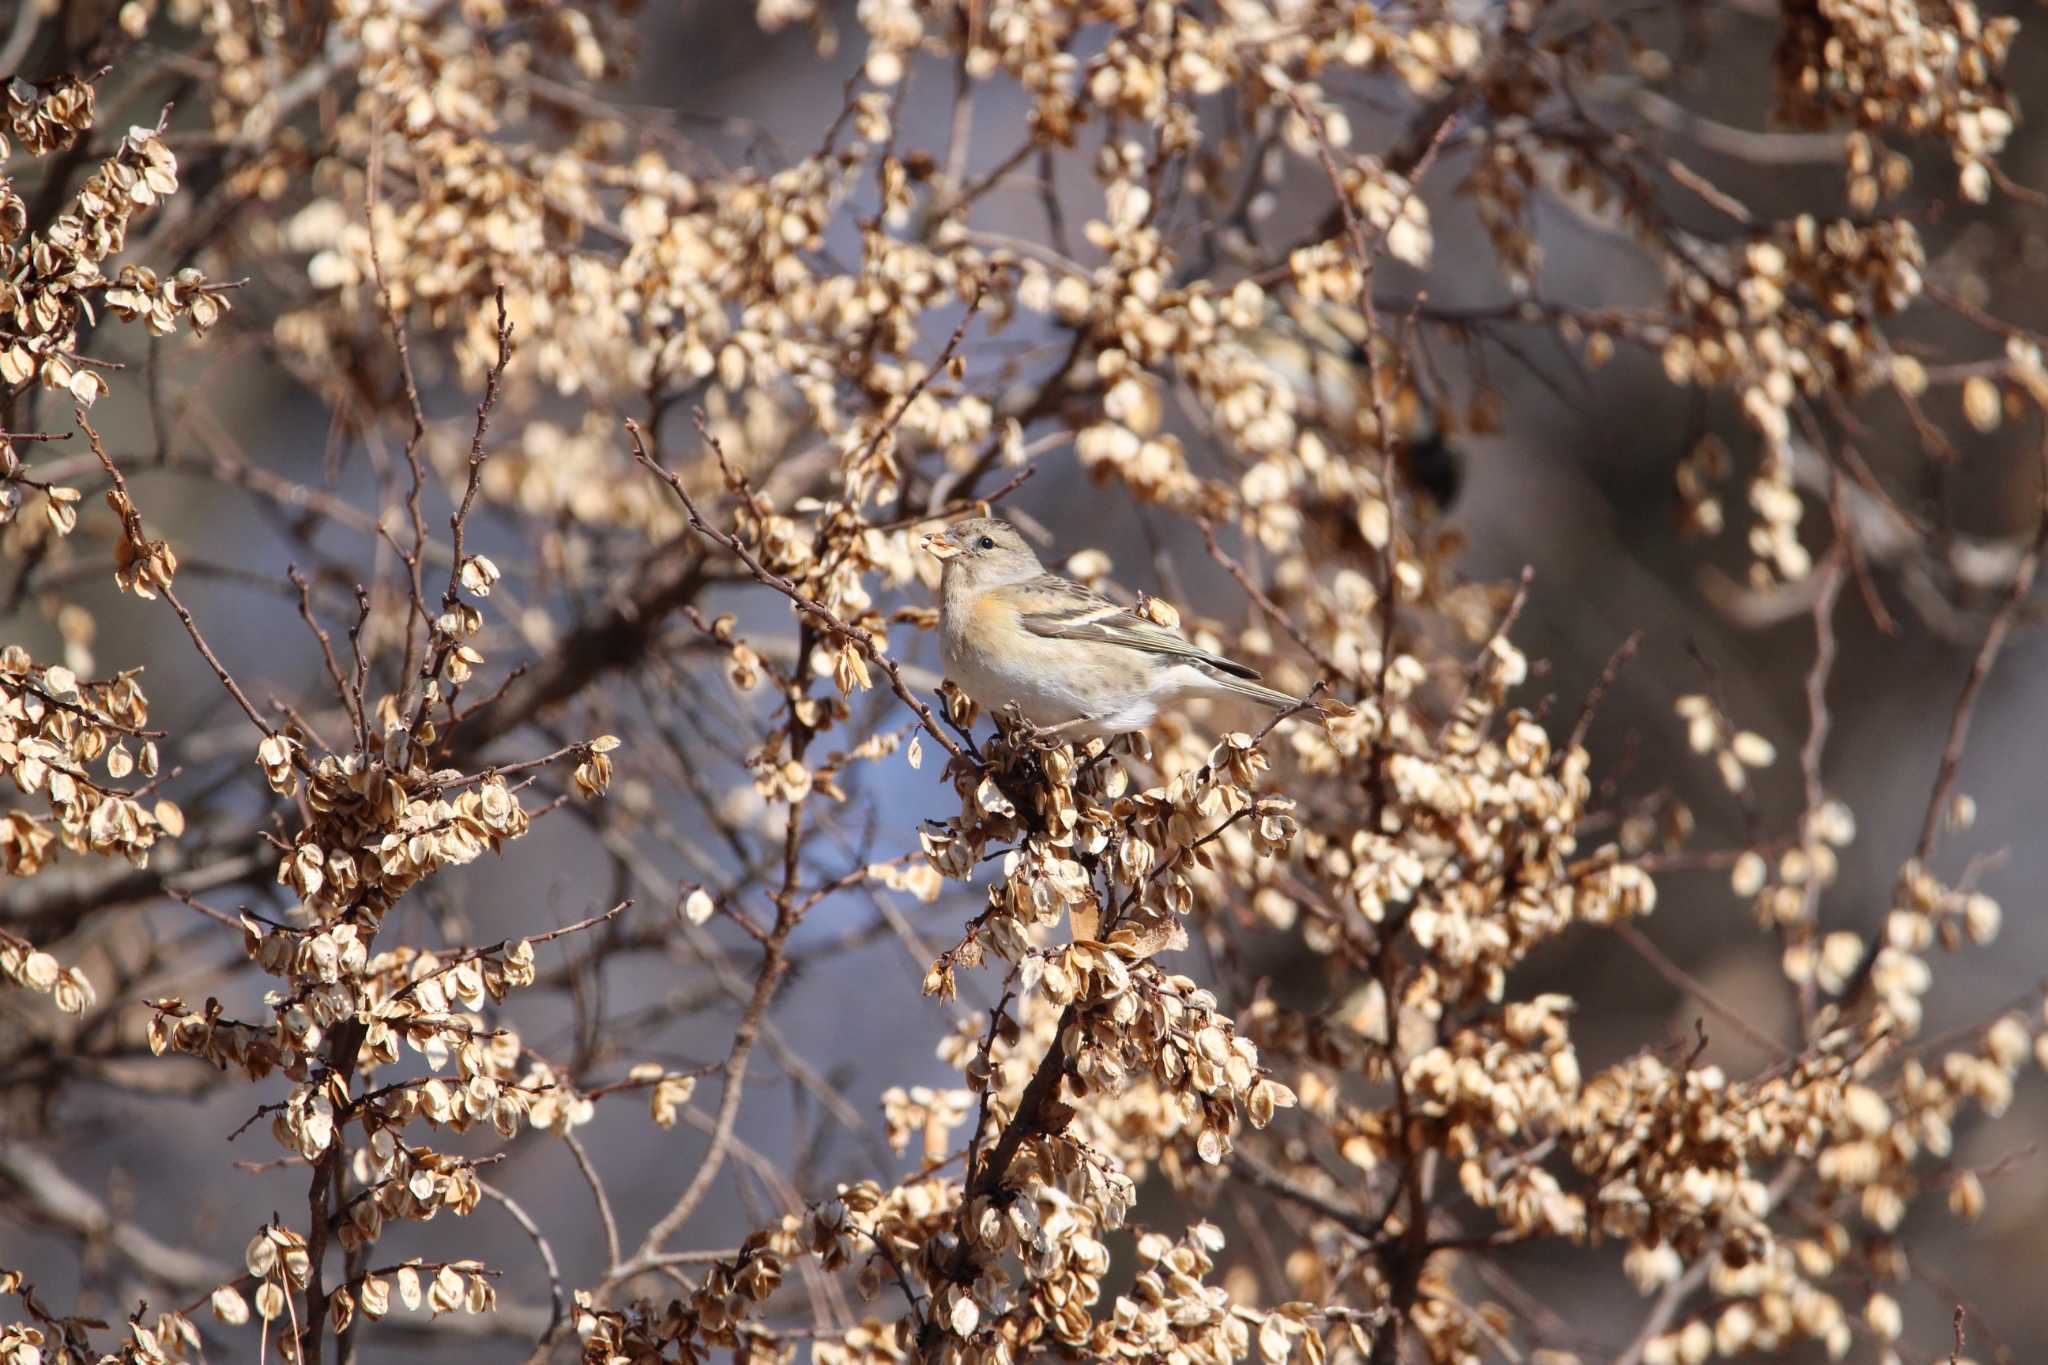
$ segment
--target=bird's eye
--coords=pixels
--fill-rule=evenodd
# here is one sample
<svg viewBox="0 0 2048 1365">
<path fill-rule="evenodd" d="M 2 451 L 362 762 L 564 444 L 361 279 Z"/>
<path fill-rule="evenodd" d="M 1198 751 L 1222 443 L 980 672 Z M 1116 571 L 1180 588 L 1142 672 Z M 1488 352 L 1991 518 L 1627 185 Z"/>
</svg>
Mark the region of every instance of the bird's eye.
<svg viewBox="0 0 2048 1365">
<path fill-rule="evenodd" d="M 992 537 L 984 535 L 977 542 L 978 548 L 984 550 L 991 550 L 995 548 L 995 542 Z"/>
</svg>

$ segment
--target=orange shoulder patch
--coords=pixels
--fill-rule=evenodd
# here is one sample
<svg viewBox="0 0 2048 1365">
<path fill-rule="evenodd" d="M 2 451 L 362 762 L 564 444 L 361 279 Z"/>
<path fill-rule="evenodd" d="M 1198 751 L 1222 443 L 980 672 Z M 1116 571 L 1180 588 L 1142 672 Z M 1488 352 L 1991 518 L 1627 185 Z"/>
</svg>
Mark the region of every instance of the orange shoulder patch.
<svg viewBox="0 0 2048 1365">
<path fill-rule="evenodd" d="M 973 603 L 970 612 L 976 632 L 988 632 L 1007 630 L 1014 627 L 1018 614 L 1017 607 L 998 589 L 980 594 Z"/>
</svg>

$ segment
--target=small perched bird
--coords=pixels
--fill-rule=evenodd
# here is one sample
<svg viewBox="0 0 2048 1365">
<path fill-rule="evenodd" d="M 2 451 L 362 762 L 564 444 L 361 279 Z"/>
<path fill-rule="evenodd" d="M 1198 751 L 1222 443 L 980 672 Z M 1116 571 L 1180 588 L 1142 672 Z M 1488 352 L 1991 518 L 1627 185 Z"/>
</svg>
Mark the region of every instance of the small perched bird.
<svg viewBox="0 0 2048 1365">
<path fill-rule="evenodd" d="M 1299 700 L 1258 683 L 1259 673 L 1248 666 L 1198 648 L 1177 633 L 1077 583 L 1048 572 L 1011 524 L 992 518 L 974 518 L 925 537 L 923 547 L 943 562 L 940 626 L 945 674 L 982 708 L 997 712 L 1014 703 L 1024 720 L 1066 738 L 1086 739 L 1146 729 L 1164 704 L 1184 697 L 1210 695 L 1244 696 L 1280 711 L 1296 707 Z"/>
</svg>

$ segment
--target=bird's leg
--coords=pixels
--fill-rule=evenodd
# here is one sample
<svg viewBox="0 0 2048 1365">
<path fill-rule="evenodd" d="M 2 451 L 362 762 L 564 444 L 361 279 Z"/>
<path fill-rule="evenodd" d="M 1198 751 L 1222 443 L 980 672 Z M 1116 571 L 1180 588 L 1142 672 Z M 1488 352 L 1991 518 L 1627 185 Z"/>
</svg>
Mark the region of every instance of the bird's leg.
<svg viewBox="0 0 2048 1365">
<path fill-rule="evenodd" d="M 1014 702 L 1005 703 L 1000 712 L 1008 727 L 1036 747 L 1046 747 L 1067 742 L 1075 728 L 1095 723 L 1097 717 L 1086 714 L 1049 726 L 1039 725 L 1024 715 L 1018 703 Z"/>
<path fill-rule="evenodd" d="M 1093 740 L 1081 736 L 1081 731 L 1100 725 L 1101 716 L 1085 714 L 1048 727 L 1032 727 L 1032 741 L 1042 747 L 1050 747 L 1061 744 L 1072 744 L 1079 753 L 1084 753 Z M 1078 771 L 1083 776 L 1109 753 L 1115 741 L 1113 737 L 1105 741 L 1100 752 L 1083 758 Z"/>
<path fill-rule="evenodd" d="M 1062 731 L 1090 718 L 1084 716 L 1052 727 L 1041 726 L 1024 716 L 1018 704 L 1014 701 L 1004 704 L 999 713 L 1004 729 L 1022 741 L 1026 746 L 1039 749 L 1054 747 L 1066 741 L 1060 737 Z"/>
</svg>

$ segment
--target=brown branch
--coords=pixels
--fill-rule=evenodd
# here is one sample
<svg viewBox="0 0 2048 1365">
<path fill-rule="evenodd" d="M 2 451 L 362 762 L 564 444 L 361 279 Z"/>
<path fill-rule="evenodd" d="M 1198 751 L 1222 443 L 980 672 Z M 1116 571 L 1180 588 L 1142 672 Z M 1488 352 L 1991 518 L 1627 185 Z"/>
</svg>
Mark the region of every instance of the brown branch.
<svg viewBox="0 0 2048 1365">
<path fill-rule="evenodd" d="M 2048 483 L 2044 483 L 2044 515 L 2039 529 L 2004 598 L 1991 619 L 1953 710 L 1935 781 L 1914 849 L 1914 860 L 1923 864 L 1931 856 L 1943 810 L 1958 774 L 1973 716 L 1985 685 L 2012 630 L 2017 614 L 2032 589 L 2048 539 Z"/>
<path fill-rule="evenodd" d="M 1808 733 L 1801 747 L 1800 758 L 1804 797 L 1801 837 L 1806 839 L 1809 823 L 1826 800 L 1822 763 L 1832 720 L 1826 693 L 1838 653 L 1834 618 L 1843 585 L 1850 568 L 1846 540 L 1835 553 L 1830 555 L 1820 570 L 1821 579 L 1812 614 L 1815 637 L 1815 655 L 1806 676 L 1805 691 L 1809 715 Z M 1816 1011 L 1818 985 L 1816 973 L 1809 971 L 1799 985 L 1797 994 L 1802 1020 L 1810 1034 Z M 1809 935 L 1817 918 L 1821 881 L 1811 877 L 1802 892 L 1801 926 Z M 1790 926 L 1781 928 L 1781 939 L 1790 939 Z"/>
<path fill-rule="evenodd" d="M 2048 435 L 2044 435 L 2042 481 L 2039 493 L 2041 512 L 2035 535 L 2001 603 L 1990 620 L 1953 709 L 1936 776 L 1915 847 L 1913 862 L 1924 866 L 1932 853 L 1939 824 L 1958 774 L 1971 722 L 1983 689 L 2033 586 L 2048 539 Z M 1871 980 L 1883 943 L 1882 935 L 1872 935 L 1839 998 L 1845 1008 L 1857 1000 Z"/>
<path fill-rule="evenodd" d="M 979 1170 L 968 1170 L 962 1205 L 974 1197 L 993 1194 L 1000 1186 L 1026 1137 L 1058 1132 L 1065 1120 L 1047 1107 L 1056 1100 L 1070 1061 L 1065 1050 L 1064 1034 L 1078 1017 L 1078 1005 L 1066 1005 L 1055 1027 L 1051 1042 L 1019 1099 L 1018 1106 Z"/>
<path fill-rule="evenodd" d="M 315 637 L 320 649 L 324 665 L 338 700 L 354 722 L 357 752 L 367 751 L 369 732 L 366 714 L 361 693 L 351 686 L 348 675 L 344 674 L 333 648 L 331 637 L 313 613 L 310 585 L 294 564 L 287 567 L 287 577 L 297 591 L 299 614 Z"/>
<path fill-rule="evenodd" d="M 606 1277 L 606 1283 L 617 1283 L 652 1268 L 664 1242 L 691 1218 L 716 1179 L 731 1145 L 748 1061 L 759 1034 L 761 1018 L 786 965 L 778 944 L 771 943 L 756 989 L 740 1021 L 726 1062 L 725 1084 L 710 1148 L 675 1204 L 650 1227 L 633 1259 L 615 1267 Z"/>
<path fill-rule="evenodd" d="M 1466 669 L 1459 696 L 1448 711 L 1444 725 L 1439 732 L 1439 746 L 1448 738 L 1450 729 L 1487 668 L 1487 662 L 1497 644 L 1505 642 L 1526 606 L 1534 574 L 1534 566 L 1525 564 L 1518 578 L 1516 587 L 1507 607 L 1494 630 Z"/>
<path fill-rule="evenodd" d="M 180 1292 L 209 1291 L 234 1272 L 201 1255 L 164 1243 L 139 1226 L 116 1216 L 100 1198 L 70 1178 L 52 1158 L 16 1140 L 0 1145 L 0 1180 L 14 1187 L 38 1216 L 73 1236 L 110 1248 L 152 1281 Z"/>
<path fill-rule="evenodd" d="M 195 646 L 218 680 L 252 723 L 268 738 L 275 734 L 204 638 L 193 617 L 167 581 L 156 586 L 178 617 Z M 148 544 L 142 530 L 140 515 L 127 495 L 125 479 L 105 448 L 98 433 L 87 420 L 82 407 L 74 410 L 77 423 L 86 436 L 93 452 L 123 499 L 127 509 L 124 516 L 126 534 L 137 544 Z M 304 763 L 295 746 L 293 752 L 295 762 Z"/>
<path fill-rule="evenodd" d="M 387 130 L 385 114 L 380 105 L 372 115 L 365 181 L 365 214 L 369 254 L 380 307 L 396 351 L 411 429 L 403 451 L 411 479 L 406 506 L 414 537 L 410 553 L 389 538 L 408 571 L 410 601 L 415 618 L 423 624 L 430 619 L 425 605 L 421 558 L 428 538 L 420 504 L 426 474 L 419 452 L 426 434 L 426 421 L 413 366 L 404 318 L 395 306 L 383 266 L 378 236 L 377 213 L 383 170 L 383 145 Z M 410 628 L 404 637 L 404 657 L 399 676 L 411 680 L 418 642 Z M 379 532 L 389 537 L 379 521 Z"/>
<path fill-rule="evenodd" d="M 324 1264 L 330 1221 L 328 1198 L 345 1149 L 339 1124 L 328 1147 L 314 1163 L 308 1191 L 309 1220 L 307 1239 L 309 1273 L 305 1290 L 306 1311 L 303 1327 L 294 1331 L 296 1360 L 319 1362 L 322 1358 L 321 1338 L 327 1322 L 327 1296 L 323 1286 Z M 330 1056 L 340 1049 L 337 1043 L 330 1043 Z M 342 1039 L 341 1030 L 336 1030 L 329 1038 Z M 351 1032 L 348 1046 L 355 1047 L 354 1036 Z M 335 1209 L 336 1214 L 344 1214 L 346 1209 Z"/>
<path fill-rule="evenodd" d="M 497 400 L 503 378 L 513 355 L 512 339 L 514 328 L 507 314 L 504 285 L 500 284 L 493 289 L 497 316 L 496 332 L 497 352 L 495 364 L 486 372 L 485 392 L 478 405 L 467 467 L 467 477 L 463 498 L 450 517 L 453 551 L 449 581 L 443 597 L 444 608 L 452 608 L 459 599 L 460 577 L 464 559 L 464 538 L 466 523 L 479 488 L 482 469 L 487 458 L 484 441 L 488 431 L 490 414 Z"/>
<path fill-rule="evenodd" d="M 1225 570 L 1268 619 L 1278 626 L 1315 661 L 1324 678 L 1333 680 L 1344 676 L 1343 672 L 1326 652 L 1318 648 L 1283 609 L 1252 581 L 1243 564 L 1223 550 L 1216 535 L 1213 522 L 1206 515 L 1197 521 L 1210 557 Z"/>
<path fill-rule="evenodd" d="M 179 845 L 170 845 L 159 857 L 154 849 L 150 867 L 126 870 L 100 881 L 35 887 L 10 886 L 7 908 L 11 928 L 42 942 L 70 932 L 91 915 L 148 901 L 172 888 L 194 893 L 250 880 L 269 881 L 277 862 L 250 853 L 216 857 L 211 863 L 183 862 Z"/>
<path fill-rule="evenodd" d="M 1231 1173 L 1251 1185 L 1295 1204 L 1342 1227 L 1368 1243 L 1375 1242 L 1381 1235 L 1391 1204 L 1375 1219 L 1336 1203 L 1298 1184 L 1242 1149 L 1232 1152 L 1229 1163 Z"/>
<path fill-rule="evenodd" d="M 800 800 L 788 808 L 781 887 L 775 896 L 777 919 L 763 950 L 762 961 L 754 988 L 738 1023 L 724 1067 L 724 1087 L 709 1150 L 676 1203 L 650 1227 L 633 1258 L 624 1265 L 614 1265 L 604 1280 L 606 1288 L 654 1267 L 652 1259 L 662 1254 L 663 1245 L 694 1213 L 711 1188 L 734 1141 L 734 1130 L 750 1057 L 759 1036 L 768 1006 L 789 965 L 786 944 L 804 914 L 795 897 L 799 865 L 803 804 Z"/>
<path fill-rule="evenodd" d="M 562 1136 L 591 1191 L 604 1233 L 607 1253 L 606 1275 L 615 1273 L 621 1261 L 621 1243 L 617 1224 L 605 1187 L 587 1152 L 570 1127 L 563 1125 Z"/>
<path fill-rule="evenodd" d="M 452 556 L 448 582 L 442 598 L 443 616 L 454 612 L 459 603 L 467 521 L 479 489 L 482 469 L 487 457 L 484 447 L 490 415 L 499 397 L 502 381 L 513 355 L 512 340 L 513 327 L 507 315 L 503 285 L 495 289 L 497 356 L 486 375 L 484 394 L 478 405 L 467 466 L 467 478 L 463 497 L 451 516 Z M 410 731 L 417 734 L 426 720 L 432 693 L 427 684 L 437 676 L 461 641 L 452 631 L 438 640 L 423 661 L 417 681 L 422 689 L 413 713 Z M 420 551 L 425 542 L 423 530 L 416 542 L 412 566 L 417 578 Z"/>
<path fill-rule="evenodd" d="M 1707 987 L 1666 955 L 1635 926 L 1625 921 L 1616 921 L 1611 930 L 1670 984 L 1694 998 L 1712 1014 L 1775 1060 L 1784 1061 L 1792 1056 L 1787 1048 L 1751 1024 L 1738 1009 L 1723 1002 Z"/>
<path fill-rule="evenodd" d="M 934 222 L 957 217 L 968 207 L 995 187 L 1002 179 L 1033 154 L 1039 145 L 1037 136 L 1027 139 L 979 179 L 962 189 L 931 217 Z"/>
<path fill-rule="evenodd" d="M 539 944 L 584 931 L 611 921 L 633 905 L 634 901 L 629 898 L 614 905 L 608 910 L 567 925 L 536 935 L 503 939 L 491 945 L 461 949 L 432 970 L 409 982 L 390 997 L 394 1001 L 407 997 L 425 982 L 455 969 L 464 963 L 504 952 L 515 943 L 523 941 L 529 944 Z"/>
<path fill-rule="evenodd" d="M 485 1195 L 500 1203 L 532 1240 L 541 1258 L 549 1280 L 551 1299 L 551 1315 L 546 1334 L 551 1334 L 563 1320 L 567 1310 L 568 1300 L 559 1264 L 551 1245 L 536 1223 L 517 1202 L 501 1190 L 486 1182 L 478 1181 L 478 1188 Z"/>
<path fill-rule="evenodd" d="M 1601 706 L 1624 670 L 1640 648 L 1645 634 L 1637 629 L 1628 636 L 1609 659 L 1587 694 L 1573 727 L 1559 753 L 1564 754 L 1583 745 Z"/>
<path fill-rule="evenodd" d="M 972 763 L 966 753 L 940 726 L 928 706 L 914 695 L 903 681 L 898 663 L 883 652 L 870 631 L 849 624 L 786 578 L 765 567 L 738 538 L 709 524 L 678 476 L 649 455 L 638 423 L 629 419 L 626 424 L 637 461 L 668 483 L 684 507 L 690 524 L 699 534 L 734 553 L 755 580 L 778 591 L 833 635 L 860 648 L 870 661 L 882 669 L 896 695 L 917 716 L 924 729 L 955 759 Z"/>
<path fill-rule="evenodd" d="M 711 579 L 702 556 L 681 554 L 674 545 L 655 551 L 625 575 L 633 587 L 613 606 L 570 631 L 515 682 L 509 681 L 497 696 L 466 712 L 447 759 L 455 767 L 468 767 L 486 747 L 617 672 L 631 670 L 648 658 L 667 619 L 697 599 Z"/>
<path fill-rule="evenodd" d="M 926 511 L 900 516 L 890 521 L 874 523 L 867 529 L 883 533 L 904 529 L 934 519 L 941 519 L 980 511 L 1002 501 L 1037 474 L 1038 467 L 1035 462 L 1024 466 L 1006 482 L 986 494 L 969 496 L 964 494 L 944 506 L 930 508 Z M 1064 433 L 1057 433 L 1061 441 L 1072 439 Z"/>
<path fill-rule="evenodd" d="M 1380 332 L 1373 286 L 1375 250 L 1385 236 L 1385 229 L 1369 237 L 1345 186 L 1335 151 L 1320 115 L 1297 90 L 1288 92 L 1290 101 L 1309 128 L 1334 195 L 1352 263 L 1360 275 L 1356 303 L 1366 331 L 1360 347 L 1367 396 L 1374 415 L 1376 438 L 1380 449 L 1379 490 L 1388 510 L 1387 541 L 1381 549 L 1382 588 L 1378 695 L 1385 699 L 1394 656 L 1398 603 L 1397 559 L 1400 524 L 1394 434 L 1386 396 L 1378 380 L 1378 363 L 1373 351 Z M 1409 180 L 1407 193 L 1411 197 L 1454 126 L 1463 95 L 1454 93 L 1430 112 L 1430 120 L 1417 133 L 1424 138 L 1419 151 L 1407 151 L 1394 159 Z M 1389 230 L 1396 218 L 1389 216 Z"/>
<path fill-rule="evenodd" d="M 138 738 L 158 739 L 166 737 L 167 731 L 141 728 L 125 724 L 86 705 L 61 699 L 39 685 L 27 674 L 14 674 L 9 672 L 8 687 L 32 694 L 47 706 L 79 716 L 93 726 Z M 81 696 L 93 684 L 80 683 Z"/>
</svg>

